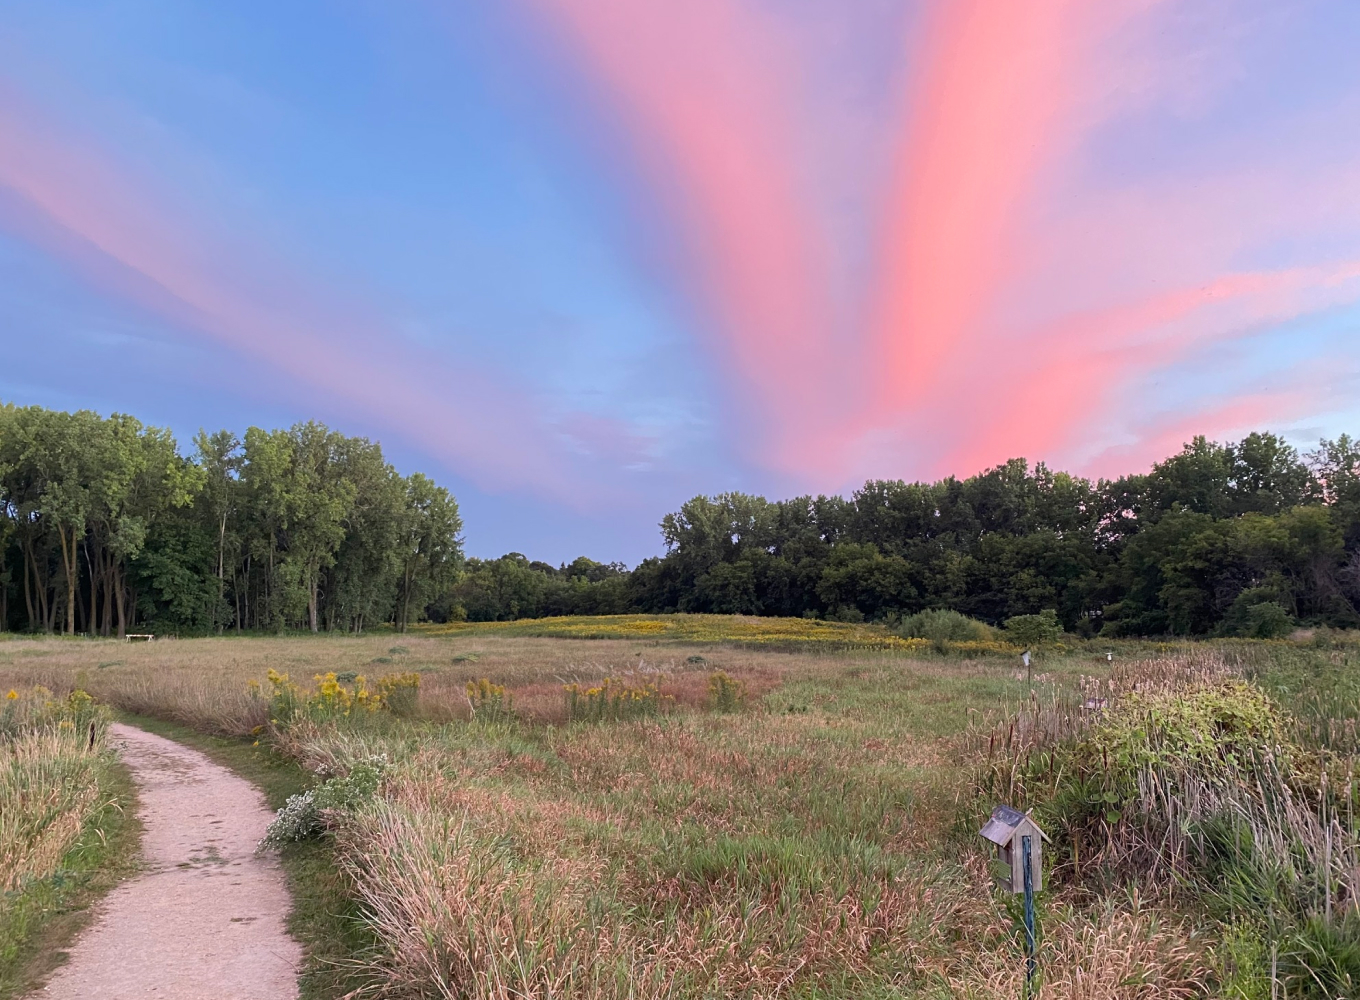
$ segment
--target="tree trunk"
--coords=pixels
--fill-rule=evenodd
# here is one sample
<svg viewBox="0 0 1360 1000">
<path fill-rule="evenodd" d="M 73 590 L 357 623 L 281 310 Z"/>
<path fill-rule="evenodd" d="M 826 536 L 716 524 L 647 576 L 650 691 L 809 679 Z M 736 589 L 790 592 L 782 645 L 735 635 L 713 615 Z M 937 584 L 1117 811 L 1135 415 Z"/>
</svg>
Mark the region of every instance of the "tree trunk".
<svg viewBox="0 0 1360 1000">
<path fill-rule="evenodd" d="M 32 538 L 25 539 L 25 550 L 27 557 L 25 564 L 25 576 L 26 584 L 25 597 L 28 601 L 30 592 L 27 588 L 30 566 L 32 573 L 31 589 L 32 597 L 29 607 L 30 627 L 35 631 L 51 632 L 55 607 L 50 600 L 48 585 L 33 549 Z"/>
<path fill-rule="evenodd" d="M 86 630 L 93 638 L 98 632 L 97 607 L 97 589 L 98 575 L 90 555 L 90 544 L 88 540 L 83 547 L 89 575 L 89 594 L 88 611 L 86 623 Z"/>
<path fill-rule="evenodd" d="M 83 633 L 87 633 L 91 631 L 89 627 L 89 615 L 86 608 L 85 596 L 84 589 L 77 587 L 75 595 L 76 601 L 76 627 Z"/>
<path fill-rule="evenodd" d="M 36 631 L 37 624 L 36 607 L 30 590 L 30 553 L 31 547 L 26 540 L 23 548 L 24 564 L 24 595 L 30 630 Z"/>
<path fill-rule="evenodd" d="M 117 616 L 117 635 L 120 639 L 125 638 L 127 630 L 125 585 L 121 573 L 115 566 L 114 575 L 114 588 Z"/>
<path fill-rule="evenodd" d="M 318 632 L 318 607 L 319 573 L 313 572 L 309 584 L 309 601 L 308 608 L 310 629 L 314 634 Z"/>
<path fill-rule="evenodd" d="M 217 602 L 214 608 L 213 615 L 214 622 L 217 626 L 217 631 L 220 635 L 224 629 L 223 624 L 217 620 L 221 613 L 224 594 L 224 543 L 226 519 L 226 512 L 224 508 L 220 521 L 217 571 L 218 581 L 218 587 Z"/>
<path fill-rule="evenodd" d="M 67 584 L 65 626 L 66 635 L 74 635 L 75 627 L 76 579 L 75 527 L 71 527 L 71 536 L 69 544 L 64 530 L 59 527 L 58 532 L 62 550 L 63 568 Z"/>
<path fill-rule="evenodd" d="M 105 553 L 101 570 L 104 596 L 103 615 L 101 625 L 101 635 L 107 637 L 111 635 L 114 627 L 114 615 L 115 565 L 113 555 Z"/>
<path fill-rule="evenodd" d="M 268 572 L 265 582 L 265 612 L 269 617 L 268 627 L 273 628 L 275 624 L 274 579 L 274 541 L 271 537 L 269 556 Z M 257 618 L 260 613 L 257 609 Z"/>
<path fill-rule="evenodd" d="M 50 633 L 53 629 L 53 622 L 56 611 L 55 600 L 55 594 L 50 585 L 50 581 L 42 575 L 41 570 L 50 567 L 50 560 L 47 567 L 39 567 L 35 556 L 34 562 L 35 578 L 35 592 L 42 617 L 42 623 L 43 631 Z"/>
</svg>

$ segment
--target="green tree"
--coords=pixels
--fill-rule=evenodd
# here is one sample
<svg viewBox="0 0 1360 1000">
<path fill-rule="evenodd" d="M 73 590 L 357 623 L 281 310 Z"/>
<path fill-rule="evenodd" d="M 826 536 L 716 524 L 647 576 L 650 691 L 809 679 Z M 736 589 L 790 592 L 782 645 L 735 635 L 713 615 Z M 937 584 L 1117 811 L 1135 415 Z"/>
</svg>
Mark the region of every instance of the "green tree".
<svg viewBox="0 0 1360 1000">
<path fill-rule="evenodd" d="M 388 620 L 393 610 L 400 562 L 399 539 L 403 514 L 404 489 L 402 480 L 384 458 L 379 446 L 363 439 L 345 438 L 339 443 L 338 454 L 343 476 L 354 488 L 354 498 L 344 519 L 345 535 L 330 567 L 325 570 L 323 586 L 325 628 L 358 632 L 375 622 Z"/>
<path fill-rule="evenodd" d="M 346 472 L 342 459 L 343 438 L 318 423 L 309 422 L 293 427 L 294 458 L 287 490 L 287 547 L 284 565 L 289 579 L 296 582 L 305 595 L 308 625 L 313 633 L 319 631 L 319 595 L 324 570 L 332 566 L 345 534 L 345 523 L 355 499 L 357 486 Z"/>
<path fill-rule="evenodd" d="M 282 430 L 268 431 L 253 427 L 247 429 L 243 442 L 243 458 L 240 475 L 241 497 L 240 514 L 244 544 L 243 560 L 238 587 L 242 593 L 243 617 L 254 627 L 275 630 L 284 628 L 288 616 L 298 605 L 295 588 L 290 593 L 282 566 L 285 533 L 294 512 L 292 493 L 295 440 L 289 432 Z"/>
<path fill-rule="evenodd" d="M 1055 609 L 1046 609 L 1036 614 L 1019 615 L 1007 619 L 1004 624 L 1008 638 L 1016 644 L 1031 649 L 1037 649 L 1047 644 L 1059 641 L 1064 636 L 1064 631 Z"/>
<path fill-rule="evenodd" d="M 115 450 L 119 455 L 117 478 L 108 493 L 107 519 L 110 529 L 106 545 L 114 560 L 110 581 L 119 636 L 125 634 L 129 621 L 129 613 L 137 607 L 137 597 L 128 588 L 128 566 L 141 554 L 147 542 L 170 512 L 190 504 L 202 487 L 203 473 L 200 468 L 179 455 L 175 440 L 168 430 L 143 426 L 132 417 L 116 415 L 108 422 Z"/>
<path fill-rule="evenodd" d="M 400 631 L 405 631 L 412 618 L 444 587 L 451 583 L 462 562 L 462 523 L 457 503 L 450 493 L 418 472 L 404 480 L 404 500 L 397 541 L 400 564 L 395 622 Z"/>
<path fill-rule="evenodd" d="M 240 439 L 230 431 L 221 430 L 211 435 L 200 429 L 195 437 L 196 459 L 203 476 L 200 505 L 215 540 L 214 572 L 216 579 L 216 596 L 210 616 L 211 627 L 219 632 L 236 617 L 226 599 L 228 563 L 235 563 L 241 540 L 231 528 L 240 498 L 240 475 L 243 462 Z"/>
</svg>

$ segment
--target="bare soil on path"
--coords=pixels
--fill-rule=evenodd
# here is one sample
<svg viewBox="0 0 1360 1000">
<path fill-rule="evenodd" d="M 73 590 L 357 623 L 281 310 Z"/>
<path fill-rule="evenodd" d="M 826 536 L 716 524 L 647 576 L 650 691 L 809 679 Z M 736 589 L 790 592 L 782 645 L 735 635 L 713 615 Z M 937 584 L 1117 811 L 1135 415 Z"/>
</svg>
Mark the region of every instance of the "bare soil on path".
<svg viewBox="0 0 1360 1000">
<path fill-rule="evenodd" d="M 297 996 L 297 974 L 303 951 L 285 930 L 290 903 L 283 872 L 273 859 L 255 855 L 255 847 L 273 816 L 257 788 L 196 750 L 129 726 L 114 724 L 110 735 L 138 784 L 146 871 L 114 889 L 99 907 L 95 921 L 70 950 L 69 959 L 32 998 L 124 1000 L 152 997 L 180 1000 L 291 1000 Z"/>
</svg>

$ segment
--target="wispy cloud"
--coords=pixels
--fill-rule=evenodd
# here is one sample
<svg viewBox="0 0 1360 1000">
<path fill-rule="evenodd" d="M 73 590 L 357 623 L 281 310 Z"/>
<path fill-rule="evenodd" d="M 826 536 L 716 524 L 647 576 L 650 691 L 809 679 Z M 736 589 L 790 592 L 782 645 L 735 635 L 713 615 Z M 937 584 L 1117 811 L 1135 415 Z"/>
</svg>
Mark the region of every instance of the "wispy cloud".
<svg viewBox="0 0 1360 1000">
<path fill-rule="evenodd" d="M 525 29 L 543 49 L 492 46 L 497 68 L 446 58 L 465 22 L 447 4 L 365 10 L 385 41 L 370 52 L 367 31 L 341 33 L 365 59 L 373 93 L 288 84 L 256 70 L 253 26 L 235 56 L 205 70 L 283 111 L 271 131 L 225 125 L 221 146 L 167 125 L 152 141 L 120 134 L 118 114 L 141 115 L 147 94 L 120 95 L 117 115 L 72 82 L 62 100 L 89 105 L 69 117 L 0 88 L 0 220 L 106 293 L 137 304 L 172 328 L 237 351 L 495 491 L 528 491 L 576 505 L 713 486 L 838 490 L 868 476 L 967 474 L 1016 454 L 1108 471 L 1113 461 L 1145 462 L 1193 431 L 1220 433 L 1257 420 L 1316 417 L 1360 356 L 1344 338 L 1301 337 L 1286 347 L 1272 331 L 1319 322 L 1360 293 L 1360 71 L 1307 62 L 1321 20 L 1289 45 L 1273 44 L 1316 11 L 1245 0 L 1259 16 L 1143 0 L 994 2 L 693 0 L 668 5 L 632 0 L 518 0 L 495 31 Z M 529 91 L 544 77 L 562 85 L 543 103 L 485 96 L 474 77 L 501 72 Z M 1266 383 L 1222 357 L 1271 350 L 1288 376 Z M 181 116 L 238 98 L 212 89 L 173 104 Z M 255 156 L 290 124 L 307 123 L 307 140 Z M 542 77 L 521 64 L 530 50 L 561 57 Z M 568 157 L 559 141 L 578 124 L 591 132 Z M 371 294 L 344 278 L 368 274 L 384 291 Z M 212 190 L 218 175 L 236 186 L 230 199 Z M 439 60 L 458 63 L 462 76 L 439 75 Z M 455 361 L 455 350 L 478 351 L 475 366 Z"/>
<path fill-rule="evenodd" d="M 826 414 L 849 361 L 836 349 L 829 279 L 833 262 L 815 195 L 802 174 L 800 106 L 789 98 L 802 89 L 806 53 L 774 12 L 742 4 L 705 0 L 676 5 L 637 4 L 626 0 L 537 0 L 581 54 L 587 71 L 631 130 L 635 153 L 681 234 L 704 301 L 699 313 L 713 317 L 717 338 L 708 342 L 724 367 L 732 366 L 735 410 L 759 428 L 748 441 L 758 449 L 779 448 L 781 459 L 797 466 L 805 457 L 787 450 L 788 443 Z"/>
<path fill-rule="evenodd" d="M 1132 435 L 1160 443 L 1162 432 L 1110 404 L 1154 373 L 1203 363 L 1205 345 L 1231 341 L 1360 298 L 1360 181 L 1351 140 L 1333 134 L 1336 121 L 1353 120 L 1360 79 L 1321 108 L 1315 95 L 1284 115 L 1260 108 L 1260 130 L 1237 128 L 1219 107 L 1251 73 L 1242 67 L 1251 33 L 1247 28 L 1202 39 L 1171 5 L 1131 0 L 1095 5 L 1059 0 L 1009 5 L 975 1 L 880 7 L 883 24 L 906 28 L 899 50 L 909 72 L 882 80 L 904 92 L 880 103 L 886 142 L 865 145 L 865 155 L 892 155 L 859 179 L 887 178 L 873 198 L 878 224 L 863 252 L 862 303 L 847 313 L 831 305 L 842 248 L 829 241 L 822 211 L 829 192 L 808 186 L 807 132 L 828 126 L 804 113 L 811 56 L 797 22 L 826 16 L 816 4 L 775 14 L 766 4 L 705 0 L 664 11 L 610 0 L 539 0 L 579 49 L 597 82 L 603 80 L 647 154 L 654 186 L 679 207 L 694 258 L 721 313 L 716 350 L 735 363 L 734 393 L 752 399 L 766 433 L 755 461 L 820 488 L 843 486 L 858 476 L 965 474 L 1015 454 L 1077 460 Z M 1298 398 L 1281 389 L 1273 411 L 1266 391 L 1241 384 L 1243 408 L 1226 399 L 1214 414 L 1293 413 Z M 1134 162 L 1109 158 L 1122 129 L 1144 135 L 1143 157 Z M 1149 124 L 1163 108 L 1175 126 L 1158 138 Z M 1176 152 L 1176 167 L 1164 168 L 1155 154 L 1159 143 Z"/>
<path fill-rule="evenodd" d="M 331 401 L 336 412 L 356 411 L 491 489 L 528 489 L 574 504 L 589 504 L 597 490 L 562 457 L 553 425 L 538 417 L 538 405 L 491 372 L 454 365 L 403 343 L 381 317 L 350 295 L 316 287 L 302 270 L 277 259 L 246 224 L 228 240 L 187 218 L 151 179 L 119 167 L 112 151 L 60 128 L 12 89 L 0 90 L 0 188 L 7 189 L 19 211 L 9 213 L 9 223 L 83 271 L 88 279 L 184 328 L 216 340 L 285 373 Z"/>
</svg>

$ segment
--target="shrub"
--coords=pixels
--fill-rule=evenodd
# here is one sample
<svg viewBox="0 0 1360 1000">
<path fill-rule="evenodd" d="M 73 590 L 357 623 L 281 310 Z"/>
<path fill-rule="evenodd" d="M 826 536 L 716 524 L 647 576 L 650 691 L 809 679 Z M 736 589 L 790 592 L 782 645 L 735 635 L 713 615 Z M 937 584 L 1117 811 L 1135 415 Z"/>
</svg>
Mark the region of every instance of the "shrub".
<svg viewBox="0 0 1360 1000">
<path fill-rule="evenodd" d="M 381 705 L 393 714 L 402 718 L 409 718 L 414 716 L 419 696 L 420 676 L 417 672 L 406 672 L 399 674 L 385 675 L 379 678 L 377 695 Z"/>
<path fill-rule="evenodd" d="M 1004 623 L 1006 632 L 1011 641 L 1019 645 L 1032 648 L 1059 641 L 1065 633 L 1054 609 L 1047 609 L 1036 615 L 1022 615 L 1009 618 Z"/>
<path fill-rule="evenodd" d="M 994 638 L 994 630 L 982 622 L 949 609 L 929 609 L 910 615 L 902 620 L 897 630 L 903 637 L 929 639 L 941 651 L 949 642 L 985 642 Z"/>
<path fill-rule="evenodd" d="M 708 702 L 714 710 L 725 713 L 737 711 L 744 707 L 748 693 L 743 682 L 732 677 L 723 671 L 716 671 L 709 676 L 708 685 Z"/>
<path fill-rule="evenodd" d="M 82 689 L 77 688 L 64 698 L 56 698 L 49 689 L 40 685 L 23 692 L 12 689 L 0 699 L 0 740 L 9 739 L 39 730 L 52 728 L 80 736 L 72 737 L 77 743 L 83 738 L 88 744 L 92 724 L 101 735 L 107 723 L 107 713 L 95 703 L 92 697 Z"/>
<path fill-rule="evenodd" d="M 1263 940 L 1278 944 L 1279 973 L 1291 996 L 1319 999 L 1353 995 L 1360 978 L 1360 917 L 1349 902 L 1360 897 L 1360 840 L 1356 839 L 1354 759 L 1295 742 L 1296 721 L 1256 685 L 1204 669 L 1187 678 L 1146 673 L 1120 694 L 1112 689 L 1107 710 L 1068 712 L 1057 707 L 1047 717 L 1037 702 L 1012 722 L 1002 747 L 993 735 L 982 793 L 1033 809 L 1054 840 L 1055 877 L 1096 883 L 1133 878 L 1174 894 L 1187 894 L 1226 925 L 1223 973 L 1238 997 L 1267 996 L 1259 991 Z"/>
<path fill-rule="evenodd" d="M 1186 862 L 1204 846 L 1203 825 L 1227 808 L 1270 809 L 1269 792 L 1257 792 L 1259 777 L 1267 788 L 1278 786 L 1280 772 L 1291 774 L 1299 751 L 1286 743 L 1278 709 L 1259 688 L 1238 679 L 1180 689 L 1130 694 L 1073 736 L 1040 752 L 1027 751 L 1019 764 L 1019 793 L 1037 807 L 1037 813 L 1076 868 L 1100 858 L 1106 867 L 1133 873 L 1166 867 L 1186 876 Z M 1239 797 L 1248 793 L 1253 806 Z"/>
<path fill-rule="evenodd" d="M 1221 625 L 1221 631 L 1226 635 L 1258 639 L 1271 639 L 1287 637 L 1294 628 L 1294 621 L 1288 611 L 1275 599 L 1275 590 L 1268 588 L 1250 588 L 1240 593 L 1228 610 Z"/>
</svg>

